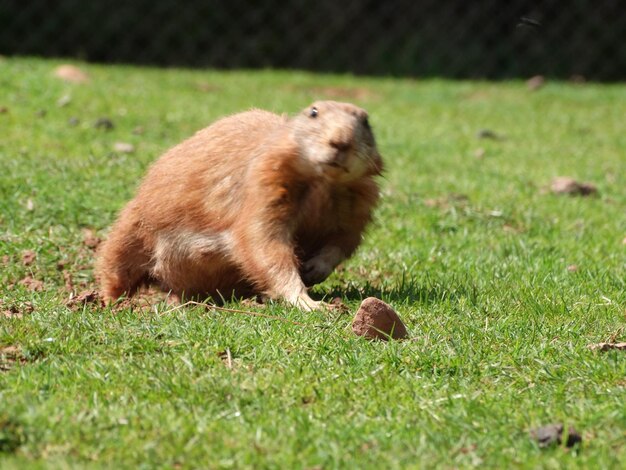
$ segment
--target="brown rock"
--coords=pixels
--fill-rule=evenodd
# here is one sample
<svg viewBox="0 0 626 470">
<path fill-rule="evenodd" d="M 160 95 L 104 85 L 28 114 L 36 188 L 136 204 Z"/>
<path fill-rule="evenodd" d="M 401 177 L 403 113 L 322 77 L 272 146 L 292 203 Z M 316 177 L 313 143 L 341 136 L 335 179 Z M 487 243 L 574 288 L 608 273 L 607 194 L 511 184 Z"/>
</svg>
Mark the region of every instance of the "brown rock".
<svg viewBox="0 0 626 470">
<path fill-rule="evenodd" d="M 563 194 L 587 196 L 597 193 L 597 188 L 592 184 L 579 182 L 569 177 L 557 177 L 552 181 L 551 188 L 552 192 L 558 194 Z"/>
<path fill-rule="evenodd" d="M 388 340 L 390 337 L 394 339 L 400 339 L 407 338 L 408 334 L 405 326 L 394 310 L 386 303 L 374 297 L 369 297 L 363 301 L 352 322 L 352 329 L 355 334 L 371 339 L 379 339 Z"/>
</svg>

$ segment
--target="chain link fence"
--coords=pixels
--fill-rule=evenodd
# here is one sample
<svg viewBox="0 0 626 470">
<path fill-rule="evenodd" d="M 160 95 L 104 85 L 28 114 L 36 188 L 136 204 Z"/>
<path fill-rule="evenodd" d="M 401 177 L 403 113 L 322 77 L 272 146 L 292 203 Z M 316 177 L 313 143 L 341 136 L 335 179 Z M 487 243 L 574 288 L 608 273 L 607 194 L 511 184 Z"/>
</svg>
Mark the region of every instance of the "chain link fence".
<svg viewBox="0 0 626 470">
<path fill-rule="evenodd" d="M 622 80 L 626 78 L 626 5 L 623 0 L 547 0 L 543 1 L 513 0 L 506 2 L 494 0 L 399 0 L 386 2 L 369 0 L 267 0 L 255 2 L 244 0 L 0 0 L 0 54 L 79 58 L 87 61 L 225 68 L 291 68 L 361 74 L 405 76 L 439 76 L 459 78 L 491 78 L 526 77 L 537 74 L 566 79 L 574 76 L 591 80 Z"/>
</svg>

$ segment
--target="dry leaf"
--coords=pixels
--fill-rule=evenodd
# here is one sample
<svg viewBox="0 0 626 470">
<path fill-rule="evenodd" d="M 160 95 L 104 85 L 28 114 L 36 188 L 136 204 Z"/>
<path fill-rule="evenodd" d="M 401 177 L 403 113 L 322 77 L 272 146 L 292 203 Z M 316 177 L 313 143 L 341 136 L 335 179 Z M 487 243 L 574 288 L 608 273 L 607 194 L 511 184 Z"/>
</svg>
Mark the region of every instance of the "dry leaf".
<svg viewBox="0 0 626 470">
<path fill-rule="evenodd" d="M 134 152 L 135 148 L 133 144 L 122 142 L 116 142 L 114 145 L 114 149 L 116 152 L 125 153 L 130 153 Z"/>
</svg>

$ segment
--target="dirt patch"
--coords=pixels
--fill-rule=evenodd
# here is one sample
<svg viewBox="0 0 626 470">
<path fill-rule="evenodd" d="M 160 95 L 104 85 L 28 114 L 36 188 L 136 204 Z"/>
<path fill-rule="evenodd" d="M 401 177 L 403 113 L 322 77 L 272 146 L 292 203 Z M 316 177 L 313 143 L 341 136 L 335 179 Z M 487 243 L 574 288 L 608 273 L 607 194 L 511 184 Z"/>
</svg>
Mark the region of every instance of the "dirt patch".
<svg viewBox="0 0 626 470">
<path fill-rule="evenodd" d="M 216 93 L 221 91 L 222 89 L 221 87 L 215 84 L 206 82 L 198 82 L 193 85 L 195 89 L 201 92 L 206 93 Z"/>
<path fill-rule="evenodd" d="M 553 179 L 550 188 L 551 192 L 555 194 L 564 194 L 574 196 L 590 196 L 598 193 L 596 186 L 590 183 L 577 181 L 573 178 L 560 176 Z"/>
<path fill-rule="evenodd" d="M 16 318 L 21 319 L 24 315 L 31 314 L 34 310 L 34 305 L 30 302 L 25 302 L 19 305 L 12 304 L 4 305 L 4 301 L 0 300 L 0 318 Z"/>
<path fill-rule="evenodd" d="M 95 229 L 86 228 L 82 230 L 83 237 L 83 241 L 84 245 L 90 249 L 94 250 L 98 248 L 98 246 L 102 243 L 102 239 L 96 235 Z"/>
<path fill-rule="evenodd" d="M 25 250 L 22 254 L 22 262 L 24 266 L 29 266 L 35 261 L 36 257 L 36 253 L 32 250 Z"/>
<path fill-rule="evenodd" d="M 436 198 L 428 198 L 423 200 L 423 204 L 427 207 L 434 208 L 438 208 L 446 210 L 452 207 L 466 207 L 469 202 L 468 196 L 461 194 L 448 194 L 450 195 L 443 196 Z"/>
<path fill-rule="evenodd" d="M 626 351 L 626 342 L 617 342 L 619 343 L 611 342 L 602 342 L 600 343 L 589 344 L 587 347 L 592 350 L 603 352 L 614 350 Z"/>
<path fill-rule="evenodd" d="M 64 270 L 62 271 L 64 282 L 64 286 L 66 291 L 70 292 L 74 292 L 74 287 L 71 273 L 68 271 Z"/>
<path fill-rule="evenodd" d="M 54 71 L 54 76 L 66 82 L 80 84 L 88 82 L 90 79 L 89 75 L 78 67 L 73 65 L 64 64 L 57 67 Z"/>
<path fill-rule="evenodd" d="M 44 283 L 40 280 L 36 279 L 29 275 L 24 278 L 17 283 L 23 286 L 27 289 L 34 292 L 38 292 L 43 291 L 44 287 Z"/>
<path fill-rule="evenodd" d="M 22 354 L 21 349 L 17 346 L 11 345 L 6 346 L 0 346 L 0 372 L 7 371 L 11 370 L 16 364 L 24 364 L 26 361 Z"/>
<path fill-rule="evenodd" d="M 98 291 L 94 290 L 85 290 L 75 296 L 70 296 L 70 299 L 66 303 L 67 307 L 73 310 L 79 310 L 83 308 L 86 304 L 92 304 L 98 307 L 104 307 L 105 303 Z"/>
</svg>

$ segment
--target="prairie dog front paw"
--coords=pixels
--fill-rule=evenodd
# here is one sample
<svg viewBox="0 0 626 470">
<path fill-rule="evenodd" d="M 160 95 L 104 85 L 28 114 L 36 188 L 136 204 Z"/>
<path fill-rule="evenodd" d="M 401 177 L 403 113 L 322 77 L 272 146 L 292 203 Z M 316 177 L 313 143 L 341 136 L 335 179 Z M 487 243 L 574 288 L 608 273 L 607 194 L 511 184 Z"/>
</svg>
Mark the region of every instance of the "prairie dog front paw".
<svg viewBox="0 0 626 470">
<path fill-rule="evenodd" d="M 317 255 L 308 260 L 302 265 L 301 274 L 303 282 L 307 287 L 324 281 L 332 272 L 337 265 L 345 258 L 341 249 L 335 246 L 325 246 Z"/>
</svg>

